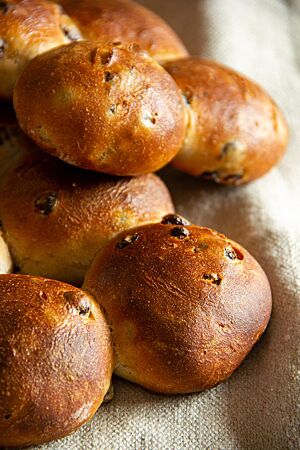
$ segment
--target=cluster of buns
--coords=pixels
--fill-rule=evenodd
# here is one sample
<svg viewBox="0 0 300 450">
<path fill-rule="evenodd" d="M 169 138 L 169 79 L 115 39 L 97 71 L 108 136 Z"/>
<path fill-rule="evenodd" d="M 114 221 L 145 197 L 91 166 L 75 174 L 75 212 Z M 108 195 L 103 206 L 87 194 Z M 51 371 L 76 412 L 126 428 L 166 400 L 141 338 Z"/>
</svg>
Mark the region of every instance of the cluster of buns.
<svg viewBox="0 0 300 450">
<path fill-rule="evenodd" d="M 264 332 L 270 318 L 272 302 L 270 286 L 264 271 L 245 249 L 216 231 L 193 225 L 176 213 L 167 187 L 154 172 L 171 161 L 175 167 L 195 176 L 200 175 L 220 183 L 238 185 L 260 177 L 278 162 L 286 146 L 288 134 L 284 117 L 272 100 L 260 87 L 233 71 L 216 63 L 189 56 L 182 42 L 161 18 L 130 0 L 2 0 L 0 6 L 0 264 L 0 446 L 26 446 L 46 442 L 69 434 L 91 418 L 108 394 L 113 373 L 155 392 L 170 394 L 198 392 L 214 386 L 228 378 L 237 368 Z"/>
</svg>

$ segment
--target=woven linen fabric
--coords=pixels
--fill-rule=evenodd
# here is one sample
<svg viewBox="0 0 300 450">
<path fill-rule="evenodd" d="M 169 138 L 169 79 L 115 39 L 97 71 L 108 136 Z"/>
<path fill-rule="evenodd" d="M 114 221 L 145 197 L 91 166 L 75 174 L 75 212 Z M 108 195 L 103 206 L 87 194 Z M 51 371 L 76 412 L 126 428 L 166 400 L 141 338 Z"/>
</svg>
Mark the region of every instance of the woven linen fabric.
<svg viewBox="0 0 300 450">
<path fill-rule="evenodd" d="M 300 337 L 300 241 L 299 236 L 300 194 L 298 185 L 300 176 L 300 0 L 145 0 L 141 2 L 159 13 L 177 30 L 192 53 L 219 61 L 232 67 L 258 82 L 272 95 L 283 110 L 290 126 L 291 136 L 288 152 L 278 167 L 261 179 L 243 187 L 222 187 L 193 178 L 169 168 L 160 173 L 170 188 L 178 211 L 197 224 L 212 227 L 241 243 L 257 258 L 269 277 L 273 293 L 273 313 L 267 332 L 242 365 L 228 381 L 207 392 L 183 396 L 165 396 L 152 394 L 128 382 L 114 379 L 115 397 L 112 402 L 100 408 L 92 421 L 72 435 L 62 440 L 38 447 L 45 450 L 98 449 L 105 450 L 170 449 L 300 449 L 299 371 L 300 363 L 299 347 Z"/>
</svg>

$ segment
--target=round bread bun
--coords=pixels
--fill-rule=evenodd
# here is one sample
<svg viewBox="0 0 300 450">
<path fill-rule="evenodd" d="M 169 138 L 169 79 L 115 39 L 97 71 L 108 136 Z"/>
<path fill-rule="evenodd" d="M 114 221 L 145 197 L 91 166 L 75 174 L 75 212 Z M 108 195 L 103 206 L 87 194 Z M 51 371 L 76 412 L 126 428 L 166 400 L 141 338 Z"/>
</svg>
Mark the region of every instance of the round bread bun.
<svg viewBox="0 0 300 450">
<path fill-rule="evenodd" d="M 127 46 L 86 42 L 79 42 L 60 47 L 38 57 L 30 62 L 18 80 L 14 94 L 14 104 L 20 126 L 26 134 L 33 139 L 40 148 L 69 163 L 82 168 L 122 176 L 135 176 L 156 171 L 169 162 L 179 150 L 183 143 L 185 130 L 185 114 L 181 95 L 172 77 L 146 53 L 138 50 L 136 46 Z"/>
<path fill-rule="evenodd" d="M 211 229 L 187 225 L 187 221 L 177 216 L 169 216 L 160 224 L 154 224 L 136 228 L 115 238 L 96 257 L 85 278 L 84 289 L 91 293 L 103 308 L 112 332 L 116 355 L 116 374 L 155 392 L 173 394 L 198 392 L 214 386 L 228 378 L 238 367 L 265 330 L 271 314 L 271 290 L 266 275 L 253 257 L 239 245 Z"/>
<path fill-rule="evenodd" d="M 59 2 L 79 27 L 84 37 L 91 41 L 99 41 L 114 42 L 119 41 L 123 43 L 136 43 L 143 49 L 149 52 L 151 56 L 160 62 L 165 62 L 171 60 L 175 60 L 187 56 L 188 52 L 179 38 L 163 19 L 148 9 L 130 0 L 59 0 Z"/>
<path fill-rule="evenodd" d="M 113 354 L 110 331 L 100 308 L 90 296 L 81 290 L 57 281 L 21 275 L 0 275 L 0 386 L 0 447 L 36 445 L 66 436 L 91 419 L 100 405 L 110 385 L 113 364 Z"/>
<path fill-rule="evenodd" d="M 219 64 L 191 57 L 180 61 L 168 63 L 165 67 L 173 77 L 180 88 L 185 99 L 189 118 L 188 130 L 183 147 L 172 163 L 175 167 L 189 174 L 196 176 L 202 175 L 219 183 L 238 185 L 251 181 L 263 175 L 273 167 L 281 158 L 287 145 L 288 133 L 286 122 L 280 110 L 269 96 L 260 87 L 234 71 Z"/>
<path fill-rule="evenodd" d="M 0 98 L 5 99 L 10 99 L 13 93 L 13 89 L 16 81 L 28 61 L 40 54 L 60 45 L 69 43 L 73 41 L 81 38 L 80 32 L 72 21 L 64 12 L 60 6 L 50 1 L 44 0 L 2 0 L 0 3 Z"/>
<path fill-rule="evenodd" d="M 21 273 L 48 277 L 78 285 L 82 284 L 86 272 L 98 250 L 118 233 L 136 226 L 161 220 L 164 215 L 174 211 L 172 201 L 168 190 L 162 181 L 155 175 L 151 174 L 134 178 L 120 178 L 84 171 L 68 165 L 39 151 L 38 155 L 33 153 L 10 170 L 4 180 L 0 189 L 0 215 L 5 239 L 11 251 L 15 265 Z"/>
</svg>

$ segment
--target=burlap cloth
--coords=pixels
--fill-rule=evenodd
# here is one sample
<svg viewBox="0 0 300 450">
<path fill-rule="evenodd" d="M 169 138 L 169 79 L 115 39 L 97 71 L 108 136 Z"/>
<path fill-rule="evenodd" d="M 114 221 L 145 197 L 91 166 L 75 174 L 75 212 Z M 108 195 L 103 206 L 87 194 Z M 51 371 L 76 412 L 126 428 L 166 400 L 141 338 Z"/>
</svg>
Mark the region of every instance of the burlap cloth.
<svg viewBox="0 0 300 450">
<path fill-rule="evenodd" d="M 274 298 L 273 314 L 267 333 L 238 370 L 227 382 L 208 392 L 185 396 L 160 396 L 152 394 L 132 384 L 118 379 L 114 379 L 115 397 L 111 403 L 100 408 L 93 420 L 72 436 L 39 448 L 48 449 L 190 449 L 300 449 L 300 392 L 299 388 L 300 346 L 300 230 L 298 218 L 300 214 L 300 147 L 300 0 L 143 0 L 143 4 L 155 10 L 168 20 L 180 34 L 192 53 L 215 59 L 231 66 L 257 81 L 273 95 L 286 114 L 291 129 L 291 140 L 287 155 L 277 168 L 262 179 L 240 188 L 221 187 L 189 177 L 169 169 L 164 170 L 162 174 L 172 193 L 178 211 L 196 223 L 215 228 L 241 243 L 258 259 L 270 279 Z"/>
</svg>

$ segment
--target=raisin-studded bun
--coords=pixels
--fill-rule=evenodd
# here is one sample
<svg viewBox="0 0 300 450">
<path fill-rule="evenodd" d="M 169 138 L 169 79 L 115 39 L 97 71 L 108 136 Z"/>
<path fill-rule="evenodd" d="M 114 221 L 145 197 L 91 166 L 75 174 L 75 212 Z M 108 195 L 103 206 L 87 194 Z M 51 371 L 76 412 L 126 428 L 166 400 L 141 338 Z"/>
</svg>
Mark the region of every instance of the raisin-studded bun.
<svg viewBox="0 0 300 450">
<path fill-rule="evenodd" d="M 92 298 L 81 290 L 57 281 L 20 275 L 0 275 L 0 385 L 0 447 L 34 445 L 63 437 L 71 433 L 91 418 L 101 404 L 110 384 L 112 369 L 114 365 L 110 331 L 101 310 Z"/>
<path fill-rule="evenodd" d="M 44 0 L 1 0 L 0 5 L 0 98 L 9 99 L 12 97 L 14 85 L 19 75 L 28 61 L 40 54 L 60 45 L 69 43 L 73 41 L 81 38 L 80 32 L 70 18 L 64 12 L 60 6 L 50 1 Z"/>
<path fill-rule="evenodd" d="M 254 258 L 242 247 L 211 229 L 188 225 L 187 221 L 177 216 L 168 216 L 160 223 L 136 228 L 115 238 L 96 257 L 86 276 L 84 288 L 93 295 L 106 312 L 106 317 L 112 330 L 116 354 L 116 374 L 156 392 L 172 394 L 197 392 L 212 387 L 228 378 L 238 367 L 265 330 L 271 314 L 271 289 L 265 274 Z"/>
<path fill-rule="evenodd" d="M 12 253 L 14 263 L 21 273 L 48 277 L 78 285 L 82 284 L 85 273 L 98 250 L 118 233 L 136 226 L 161 220 L 164 215 L 175 211 L 167 188 L 159 178 L 152 174 L 134 178 L 120 178 L 84 171 L 65 164 L 58 160 L 40 152 L 22 160 L 5 178 L 0 189 L 0 217 L 6 241 Z"/>
<path fill-rule="evenodd" d="M 160 62 L 178 59 L 187 56 L 187 51 L 180 39 L 170 27 L 157 15 L 151 11 L 135 2 L 128 0 L 59 0 L 67 12 L 77 24 L 86 40 L 113 42 L 119 41 L 123 43 L 136 43 L 143 49 L 148 51 L 150 55 Z"/>
<path fill-rule="evenodd" d="M 121 176 L 137 175 L 154 172 L 169 162 L 179 150 L 183 143 L 186 117 L 180 92 L 171 76 L 145 52 L 138 50 L 136 46 L 129 46 L 83 42 L 79 42 L 55 49 L 32 60 L 19 78 L 14 95 L 14 104 L 20 126 L 41 148 L 71 164 L 79 167 Z"/>
<path fill-rule="evenodd" d="M 250 181 L 263 175 L 277 163 L 283 154 L 287 144 L 288 134 L 286 122 L 280 110 L 269 96 L 258 86 L 232 70 L 219 64 L 191 57 L 180 61 L 168 63 L 165 67 L 174 78 L 185 97 L 189 119 L 188 129 L 184 145 L 174 161 L 174 167 L 195 176 L 201 175 L 220 183 L 237 185 Z"/>
</svg>

